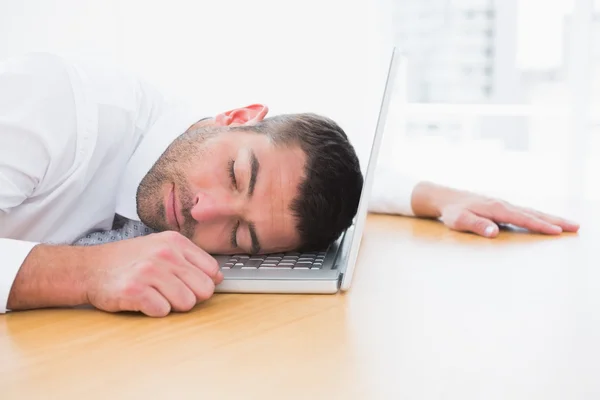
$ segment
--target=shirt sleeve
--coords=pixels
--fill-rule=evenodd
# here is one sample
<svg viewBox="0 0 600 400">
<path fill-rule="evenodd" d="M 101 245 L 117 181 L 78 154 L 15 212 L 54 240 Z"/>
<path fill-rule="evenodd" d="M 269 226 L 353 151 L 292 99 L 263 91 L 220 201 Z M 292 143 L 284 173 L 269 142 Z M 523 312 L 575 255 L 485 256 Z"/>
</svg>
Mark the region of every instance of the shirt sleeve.
<svg viewBox="0 0 600 400">
<path fill-rule="evenodd" d="M 415 216 L 411 204 L 413 190 L 419 181 L 415 179 L 403 174 L 395 168 L 387 164 L 377 166 L 369 204 L 369 211 L 374 213 L 393 214 L 408 216 Z"/>
<path fill-rule="evenodd" d="M 0 254 L 2 254 L 2 265 L 0 269 L 0 314 L 7 312 L 8 297 L 17 274 L 21 266 L 33 248 L 37 243 L 16 240 L 0 238 Z"/>
<path fill-rule="evenodd" d="M 39 243 L 18 240 L 10 233 L 2 230 L 3 219 L 29 198 L 36 195 L 36 191 L 45 183 L 51 185 L 55 176 L 73 161 L 66 155 L 75 153 L 64 150 L 73 146 L 69 136 L 75 123 L 75 111 L 71 84 L 63 63 L 58 58 L 41 53 L 22 56 L 0 63 L 0 276 L 0 313 L 6 312 L 8 297 L 18 271 L 33 247 Z"/>
</svg>

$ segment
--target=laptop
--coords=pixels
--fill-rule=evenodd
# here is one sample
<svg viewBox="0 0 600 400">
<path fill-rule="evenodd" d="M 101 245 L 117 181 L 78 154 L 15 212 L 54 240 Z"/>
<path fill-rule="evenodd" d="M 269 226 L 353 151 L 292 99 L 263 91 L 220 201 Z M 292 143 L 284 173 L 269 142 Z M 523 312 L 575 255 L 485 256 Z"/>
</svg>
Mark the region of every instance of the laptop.
<svg viewBox="0 0 600 400">
<path fill-rule="evenodd" d="M 307 253 L 290 252 L 256 255 L 243 254 L 214 256 L 219 264 L 224 276 L 223 282 L 215 288 L 217 292 L 252 293 L 300 293 L 329 294 L 349 290 L 352 281 L 368 211 L 368 201 L 371 193 L 377 161 L 387 117 L 390 100 L 394 86 L 395 75 L 398 70 L 399 57 L 398 50 L 394 47 L 388 69 L 385 86 L 358 208 L 352 224 L 334 243 L 322 251 Z"/>
</svg>

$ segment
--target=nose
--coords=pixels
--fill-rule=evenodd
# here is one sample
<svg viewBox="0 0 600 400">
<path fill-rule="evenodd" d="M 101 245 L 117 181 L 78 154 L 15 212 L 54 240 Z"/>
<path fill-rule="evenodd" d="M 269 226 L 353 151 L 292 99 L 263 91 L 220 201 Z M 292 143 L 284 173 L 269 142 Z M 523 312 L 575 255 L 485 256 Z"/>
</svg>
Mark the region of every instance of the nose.
<svg viewBox="0 0 600 400">
<path fill-rule="evenodd" d="M 232 217 L 235 213 L 235 208 L 230 199 L 220 198 L 218 196 L 205 193 L 198 193 L 193 201 L 195 201 L 194 205 L 190 211 L 193 218 L 198 222 L 210 222 L 221 219 Z"/>
</svg>

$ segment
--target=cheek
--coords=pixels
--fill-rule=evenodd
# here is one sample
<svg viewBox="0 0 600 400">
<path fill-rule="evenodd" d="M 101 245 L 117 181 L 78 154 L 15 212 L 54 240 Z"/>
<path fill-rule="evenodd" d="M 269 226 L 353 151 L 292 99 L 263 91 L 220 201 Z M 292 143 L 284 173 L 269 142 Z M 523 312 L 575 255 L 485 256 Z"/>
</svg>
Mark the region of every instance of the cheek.
<svg viewBox="0 0 600 400">
<path fill-rule="evenodd" d="M 201 188 L 210 188 L 219 185 L 223 178 L 224 172 L 220 171 L 215 161 L 214 161 L 209 158 L 204 158 L 201 160 L 197 160 L 195 163 L 187 165 L 184 174 L 192 187 Z"/>
</svg>

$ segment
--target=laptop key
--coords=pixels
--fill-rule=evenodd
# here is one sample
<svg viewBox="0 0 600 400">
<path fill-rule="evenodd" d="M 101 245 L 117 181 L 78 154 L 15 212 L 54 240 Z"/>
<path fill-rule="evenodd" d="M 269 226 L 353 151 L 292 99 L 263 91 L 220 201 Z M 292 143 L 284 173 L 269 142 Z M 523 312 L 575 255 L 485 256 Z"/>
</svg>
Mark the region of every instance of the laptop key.
<svg viewBox="0 0 600 400">
<path fill-rule="evenodd" d="M 309 267 L 307 266 L 299 266 L 297 265 L 292 269 L 297 270 L 309 270 Z"/>
<path fill-rule="evenodd" d="M 272 267 L 275 268 L 276 266 L 276 264 L 272 263 L 262 263 L 260 266 L 260 268 L 268 267 Z"/>
<path fill-rule="evenodd" d="M 313 265 L 311 269 L 312 270 L 317 269 L 321 269 L 322 266 L 318 265 Z"/>
<path fill-rule="evenodd" d="M 276 270 L 279 268 L 275 267 L 268 267 L 262 266 L 258 268 L 261 270 Z"/>
<path fill-rule="evenodd" d="M 281 262 L 276 266 L 279 267 L 290 267 L 290 268 L 294 266 L 294 263 L 291 263 Z"/>
<path fill-rule="evenodd" d="M 253 260 L 251 259 L 247 261 L 244 264 L 245 267 L 253 268 L 257 268 L 264 262 L 261 260 Z"/>
</svg>

